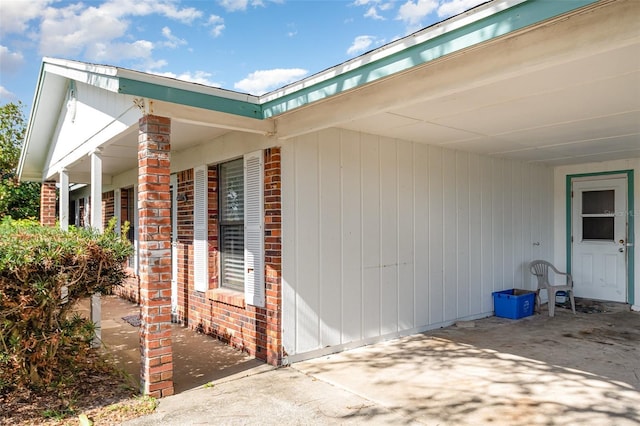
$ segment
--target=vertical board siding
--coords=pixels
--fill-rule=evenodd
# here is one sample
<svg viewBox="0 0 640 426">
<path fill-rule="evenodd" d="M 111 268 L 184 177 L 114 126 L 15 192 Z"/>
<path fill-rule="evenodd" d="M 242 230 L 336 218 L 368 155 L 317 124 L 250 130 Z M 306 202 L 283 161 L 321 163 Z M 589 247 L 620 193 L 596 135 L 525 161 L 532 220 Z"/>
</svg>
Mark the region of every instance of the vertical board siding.
<svg viewBox="0 0 640 426">
<path fill-rule="evenodd" d="M 368 338 L 380 336 L 381 297 L 380 292 L 381 278 L 380 274 L 381 256 L 381 220 L 380 216 L 381 204 L 381 180 L 379 142 L 377 137 L 369 135 L 362 135 L 362 142 L 361 147 L 362 151 L 362 181 L 361 185 L 362 207 L 362 287 L 363 333 L 362 338 Z M 351 143 L 350 140 L 343 143 Z"/>
<path fill-rule="evenodd" d="M 508 288 L 534 288 L 525 265 L 534 257 L 552 258 L 553 194 L 553 172 L 548 168 L 355 132 L 333 129 L 285 143 L 283 151 L 284 241 L 283 267 L 284 295 L 283 317 L 285 350 L 291 356 L 322 349 L 329 346 L 353 345 L 410 331 L 419 331 L 460 319 L 490 315 L 493 310 L 492 292 Z"/>
<path fill-rule="evenodd" d="M 363 311 L 362 302 L 363 298 L 362 237 L 362 195 L 361 144 L 359 138 L 347 143 L 340 142 L 341 166 L 341 224 L 342 237 L 341 242 L 341 298 L 334 298 L 336 303 L 341 303 L 342 315 L 343 320 L 341 342 L 359 341 L 363 335 Z"/>
<path fill-rule="evenodd" d="M 443 156 L 441 148 L 429 146 L 429 150 L 427 172 L 429 175 L 429 208 L 428 212 L 429 242 L 429 256 L 427 260 L 430 272 L 429 279 L 429 324 L 439 323 L 444 321 L 444 266 L 443 262 L 444 258 L 443 241 L 444 236 L 443 223 L 443 206 L 444 202 L 443 195 Z"/>
<path fill-rule="evenodd" d="M 342 293 L 341 271 L 342 267 L 341 240 L 341 214 L 340 159 L 340 133 L 336 130 L 329 133 L 327 139 L 318 146 L 319 158 L 319 182 L 320 196 L 319 203 L 322 213 L 319 220 L 320 254 L 320 280 L 322 287 L 320 294 L 320 329 L 322 346 L 329 346 L 341 344 L 342 309 L 340 299 L 335 296 Z"/>
<path fill-rule="evenodd" d="M 380 288 L 380 331 L 383 336 L 398 331 L 398 284 L 397 280 L 398 272 L 398 216 L 397 163 L 397 143 L 392 140 L 382 139 L 380 146 L 380 212 L 381 224 L 379 237 L 381 242 L 380 247 L 380 264 L 375 266 L 379 271 L 381 279 Z"/>
<path fill-rule="evenodd" d="M 305 352 L 319 347 L 321 302 L 320 295 L 321 290 L 320 273 L 320 249 L 319 240 L 320 228 L 319 181 L 318 177 L 319 161 L 317 137 L 313 135 L 299 141 L 295 150 L 295 175 L 296 187 L 300 194 L 295 200 L 296 242 L 297 274 L 296 311 L 297 317 L 295 323 L 297 334 L 297 351 Z"/>
<path fill-rule="evenodd" d="M 398 230 L 397 238 L 398 242 L 398 249 L 397 253 L 398 265 L 397 283 L 398 287 L 398 330 L 410 329 L 416 326 L 415 317 L 415 303 L 416 283 L 414 277 L 414 261 L 415 257 L 414 244 L 414 237 L 415 233 L 414 226 L 415 218 L 414 201 L 414 178 L 415 172 L 413 168 L 413 147 L 411 143 L 401 141 L 398 145 L 396 168 L 398 176 L 397 184 L 398 200 L 397 206 L 398 218 L 397 226 Z"/>
</svg>

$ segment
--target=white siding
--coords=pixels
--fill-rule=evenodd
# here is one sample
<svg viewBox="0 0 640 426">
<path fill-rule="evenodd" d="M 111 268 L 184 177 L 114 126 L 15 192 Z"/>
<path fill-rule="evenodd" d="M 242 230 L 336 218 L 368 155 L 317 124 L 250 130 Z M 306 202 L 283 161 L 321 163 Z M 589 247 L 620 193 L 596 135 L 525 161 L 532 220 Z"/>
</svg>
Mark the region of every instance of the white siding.
<svg viewBox="0 0 640 426">
<path fill-rule="evenodd" d="M 552 209 L 553 171 L 548 168 L 348 131 L 331 129 L 283 144 L 283 304 L 284 344 L 291 361 L 394 336 L 426 330 L 464 318 L 476 318 L 493 314 L 492 292 L 512 287 L 533 288 L 533 283 L 526 272 L 526 264 L 534 257 L 553 258 Z"/>
<path fill-rule="evenodd" d="M 54 137 L 56 141 L 49 155 L 45 169 L 51 169 L 52 174 L 60 168 L 73 163 L 116 135 L 124 131 L 129 127 L 137 123 L 142 114 L 134 105 L 132 96 L 124 96 L 116 93 L 106 92 L 101 89 L 81 83 L 76 83 L 75 90 L 75 98 L 69 98 L 60 112 L 57 129 Z"/>
</svg>

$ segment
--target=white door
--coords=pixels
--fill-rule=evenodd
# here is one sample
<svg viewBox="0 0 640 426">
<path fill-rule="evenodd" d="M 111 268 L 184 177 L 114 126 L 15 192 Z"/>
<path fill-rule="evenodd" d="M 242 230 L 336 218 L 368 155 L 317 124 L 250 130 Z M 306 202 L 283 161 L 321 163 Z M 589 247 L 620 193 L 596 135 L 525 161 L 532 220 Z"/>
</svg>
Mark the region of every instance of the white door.
<svg viewBox="0 0 640 426">
<path fill-rule="evenodd" d="M 177 233 L 177 176 L 173 173 L 170 177 L 171 211 L 171 245 L 172 249 L 171 253 L 172 259 L 171 290 L 171 303 L 172 321 L 177 321 L 178 291 L 177 281 L 178 273 Z"/>
<path fill-rule="evenodd" d="M 627 256 L 627 181 L 626 177 L 574 181 L 572 188 L 572 266 L 571 271 L 574 281 L 575 296 L 579 297 L 619 302 L 626 302 L 627 272 L 626 266 Z"/>
</svg>

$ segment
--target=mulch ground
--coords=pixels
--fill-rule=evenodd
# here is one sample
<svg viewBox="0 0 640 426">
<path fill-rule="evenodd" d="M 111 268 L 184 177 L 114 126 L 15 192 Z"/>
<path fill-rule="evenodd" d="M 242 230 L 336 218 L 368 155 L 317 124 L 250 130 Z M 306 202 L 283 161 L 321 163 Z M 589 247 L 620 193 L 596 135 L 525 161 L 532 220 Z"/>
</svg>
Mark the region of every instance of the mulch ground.
<svg viewBox="0 0 640 426">
<path fill-rule="evenodd" d="M 133 381 L 123 373 L 114 365 L 95 353 L 90 356 L 86 364 L 77 366 L 74 372 L 67 378 L 62 378 L 56 386 L 41 391 L 14 388 L 9 391 L 0 392 L 0 425 L 80 425 L 79 415 L 84 414 L 97 425 L 116 425 L 123 421 L 153 412 L 156 406 L 156 400 L 152 398 L 140 397 L 137 390 L 132 385 Z"/>
</svg>

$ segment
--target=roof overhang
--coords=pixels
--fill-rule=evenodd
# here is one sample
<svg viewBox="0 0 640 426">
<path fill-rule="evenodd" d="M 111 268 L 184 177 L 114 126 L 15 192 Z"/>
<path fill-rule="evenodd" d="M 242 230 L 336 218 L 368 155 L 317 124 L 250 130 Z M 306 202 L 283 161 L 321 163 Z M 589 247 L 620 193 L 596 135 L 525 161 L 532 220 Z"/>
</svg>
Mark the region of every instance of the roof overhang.
<svg viewBox="0 0 640 426">
<path fill-rule="evenodd" d="M 331 127 L 341 127 L 388 137 L 549 164 L 565 164 L 640 155 L 640 103 L 640 27 L 640 4 L 633 0 L 575 0 L 556 2 L 530 0 L 494 0 L 347 62 L 260 97 L 116 67 L 45 58 L 42 65 L 19 167 L 21 179 L 43 179 L 43 172 L 70 81 L 82 82 L 110 93 L 141 98 L 146 113 L 170 116 L 175 123 L 176 147 L 184 147 L 232 130 L 288 138 Z M 135 143 L 135 133 L 131 128 L 110 142 L 124 147 Z M 559 114 L 549 114 L 557 107 Z"/>
</svg>

